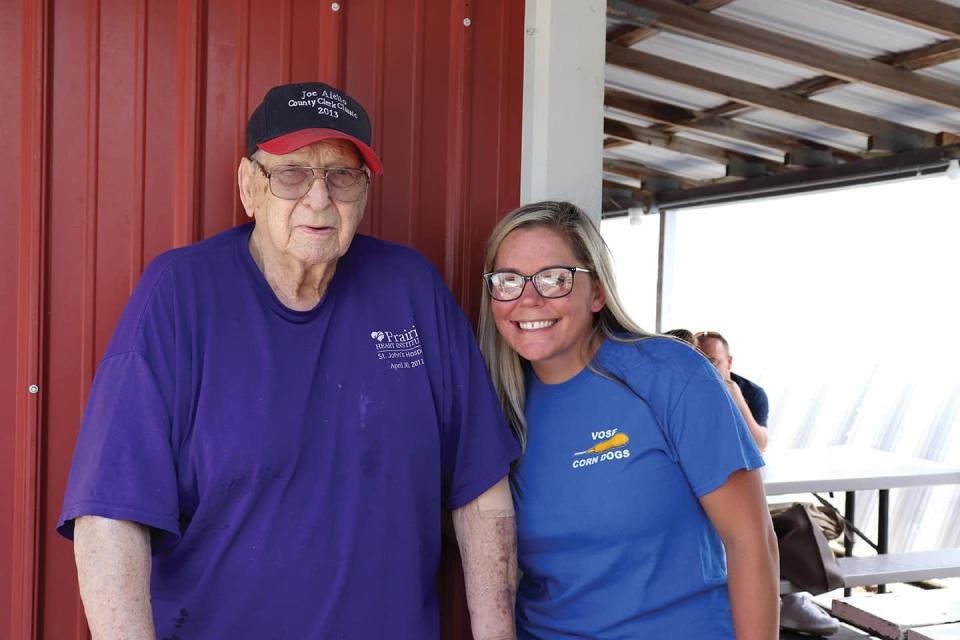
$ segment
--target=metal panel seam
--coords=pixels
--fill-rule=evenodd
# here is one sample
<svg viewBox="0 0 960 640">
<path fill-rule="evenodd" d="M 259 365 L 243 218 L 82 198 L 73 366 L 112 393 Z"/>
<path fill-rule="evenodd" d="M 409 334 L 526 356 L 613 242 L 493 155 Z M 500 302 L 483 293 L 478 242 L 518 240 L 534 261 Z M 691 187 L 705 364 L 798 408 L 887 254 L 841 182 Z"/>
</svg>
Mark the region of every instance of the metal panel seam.
<svg viewBox="0 0 960 640">
<path fill-rule="evenodd" d="M 407 221 L 406 242 L 415 243 L 417 229 L 420 218 L 421 186 L 421 165 L 423 133 L 423 107 L 424 97 L 423 88 L 424 68 L 424 39 L 426 14 L 425 7 L 425 0 L 416 0 L 412 22 L 415 30 L 412 36 L 415 48 L 415 62 L 412 66 L 412 79 L 413 91 L 411 95 L 411 113 L 413 120 L 410 130 L 409 145 L 409 166 L 413 168 L 408 175 L 409 195 L 410 193 L 409 209 L 410 215 Z"/>
<path fill-rule="evenodd" d="M 75 400 L 80 404 L 78 413 L 82 413 L 96 367 L 96 302 L 97 290 L 96 267 L 97 245 L 97 216 L 99 193 L 99 119 L 100 102 L 99 93 L 101 32 L 100 27 L 100 0 L 88 0 L 87 90 L 86 187 L 81 220 L 82 246 L 80 321 L 80 354 L 79 370 L 81 395 Z M 75 596 L 75 640 L 88 640 L 87 625 L 79 590 Z"/>
<path fill-rule="evenodd" d="M 468 28 L 464 23 L 466 12 L 465 2 L 459 2 L 459 10 L 450 11 L 450 51 L 448 71 L 450 91 L 448 101 L 447 165 L 448 169 L 445 200 L 447 216 L 444 274 L 447 285 L 462 305 L 466 302 L 463 287 L 463 271 L 460 256 L 463 243 L 465 221 L 467 164 L 465 137 L 465 131 L 468 122 L 466 93 L 469 81 L 467 48 Z"/>
<path fill-rule="evenodd" d="M 44 215 L 46 208 L 46 189 L 48 129 L 48 9 L 46 0 L 25 0 L 22 7 L 21 146 L 22 169 L 20 185 L 20 227 L 18 240 L 17 347 L 17 388 L 14 433 L 13 549 L 11 615 L 11 638 L 33 638 L 38 630 L 38 603 L 40 496 L 41 389 L 30 393 L 27 386 L 40 384 L 43 373 L 41 347 L 43 343 Z"/>
<path fill-rule="evenodd" d="M 198 176 L 198 149 L 200 110 L 200 74 L 201 4 L 199 0 L 178 0 L 178 15 L 177 70 L 178 81 L 176 125 L 177 130 L 176 159 L 174 230 L 174 242 L 176 246 L 184 246 L 196 241 L 198 230 L 197 194 Z"/>
</svg>

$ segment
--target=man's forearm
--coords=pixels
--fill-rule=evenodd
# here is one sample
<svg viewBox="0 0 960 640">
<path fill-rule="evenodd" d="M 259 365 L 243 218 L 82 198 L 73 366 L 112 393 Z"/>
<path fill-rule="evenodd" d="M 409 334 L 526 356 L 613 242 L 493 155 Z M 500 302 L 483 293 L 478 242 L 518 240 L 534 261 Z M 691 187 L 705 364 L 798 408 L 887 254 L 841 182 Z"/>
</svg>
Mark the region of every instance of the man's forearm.
<svg viewBox="0 0 960 640">
<path fill-rule="evenodd" d="M 93 640 L 155 640 L 155 635 L 150 598 L 150 581 L 151 559 L 149 532 L 147 528 L 137 523 L 91 516 L 76 519 L 74 533 L 74 547 L 81 596 Z"/>
<path fill-rule="evenodd" d="M 759 450 L 763 453 L 767 447 L 768 439 L 768 433 L 766 427 L 759 424 L 753 415 L 748 403 L 739 388 L 733 380 L 728 380 L 726 383 L 728 390 L 743 418 Z"/>
<path fill-rule="evenodd" d="M 452 514 L 463 566 L 467 598 L 474 640 L 511 640 L 515 639 L 514 612 L 517 577 L 516 544 L 516 520 L 506 477 L 477 499 L 456 510 Z"/>
</svg>

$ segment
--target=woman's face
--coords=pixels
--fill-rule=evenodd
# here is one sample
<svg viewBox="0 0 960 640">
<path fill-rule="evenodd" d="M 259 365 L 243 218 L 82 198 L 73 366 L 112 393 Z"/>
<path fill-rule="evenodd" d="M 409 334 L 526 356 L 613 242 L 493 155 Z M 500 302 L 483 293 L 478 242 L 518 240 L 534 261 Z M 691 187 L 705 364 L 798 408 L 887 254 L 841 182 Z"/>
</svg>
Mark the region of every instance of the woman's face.
<svg viewBox="0 0 960 640">
<path fill-rule="evenodd" d="M 576 273 L 571 294 L 561 298 L 544 298 L 536 290 L 532 283 L 528 281 L 520 298 L 512 301 L 491 300 L 492 313 L 497 329 L 506 341 L 519 355 L 530 361 L 537 376 L 543 383 L 554 384 L 570 379 L 585 367 L 586 361 L 583 348 L 592 327 L 592 315 L 603 308 L 605 300 L 602 289 L 588 273 Z M 586 267 L 575 256 L 567 240 L 559 232 L 543 227 L 516 229 L 504 239 L 497 253 L 493 270 L 508 270 L 530 276 L 545 268 L 559 266 Z"/>
</svg>

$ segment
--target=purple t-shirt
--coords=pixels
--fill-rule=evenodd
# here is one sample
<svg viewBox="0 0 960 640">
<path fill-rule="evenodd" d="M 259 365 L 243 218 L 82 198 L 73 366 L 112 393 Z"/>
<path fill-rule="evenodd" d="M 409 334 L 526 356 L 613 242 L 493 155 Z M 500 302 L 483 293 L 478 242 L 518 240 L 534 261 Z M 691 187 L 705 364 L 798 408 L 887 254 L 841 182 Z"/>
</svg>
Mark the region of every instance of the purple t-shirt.
<svg viewBox="0 0 960 640">
<path fill-rule="evenodd" d="M 505 475 L 519 451 L 501 412 L 469 324 L 435 270 L 413 250 L 359 235 L 341 261 L 322 301 L 313 311 L 297 312 L 281 305 L 252 259 L 247 244 L 252 225 L 243 225 L 192 246 L 164 253 L 150 264 L 130 299 L 97 372 L 80 431 L 58 530 L 70 538 L 76 516 L 95 515 L 144 523 L 151 528 L 153 559 L 151 587 L 158 638 L 407 638 L 419 640 L 438 636 L 435 578 L 439 559 L 441 507 L 455 509 L 475 498 Z"/>
</svg>

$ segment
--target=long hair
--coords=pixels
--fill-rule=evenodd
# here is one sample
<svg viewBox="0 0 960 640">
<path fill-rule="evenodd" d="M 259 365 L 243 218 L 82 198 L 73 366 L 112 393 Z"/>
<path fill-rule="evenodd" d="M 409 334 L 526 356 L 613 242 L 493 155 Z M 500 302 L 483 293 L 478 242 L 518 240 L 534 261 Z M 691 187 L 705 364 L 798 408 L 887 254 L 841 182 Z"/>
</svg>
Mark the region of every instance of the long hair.
<svg viewBox="0 0 960 640">
<path fill-rule="evenodd" d="M 583 344 L 588 349 L 603 337 L 620 342 L 634 342 L 651 336 L 636 325 L 624 310 L 616 291 L 614 275 L 608 247 L 590 218 L 577 206 L 569 202 L 545 201 L 523 206 L 506 215 L 494 229 L 488 242 L 483 272 L 492 271 L 501 243 L 514 230 L 540 227 L 553 230 L 566 239 L 578 259 L 603 289 L 605 296 L 605 306 L 598 312 L 594 313 L 591 330 Z M 502 406 L 522 447 L 526 446 L 527 427 L 524 415 L 525 401 L 525 384 L 523 358 L 507 344 L 496 328 L 492 313 L 492 305 L 496 304 L 485 290 L 481 303 L 479 330 L 479 342 Z"/>
</svg>

